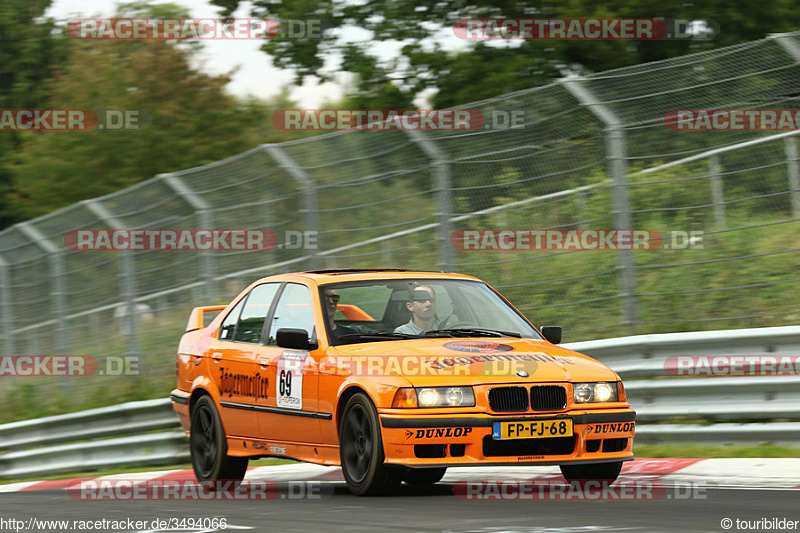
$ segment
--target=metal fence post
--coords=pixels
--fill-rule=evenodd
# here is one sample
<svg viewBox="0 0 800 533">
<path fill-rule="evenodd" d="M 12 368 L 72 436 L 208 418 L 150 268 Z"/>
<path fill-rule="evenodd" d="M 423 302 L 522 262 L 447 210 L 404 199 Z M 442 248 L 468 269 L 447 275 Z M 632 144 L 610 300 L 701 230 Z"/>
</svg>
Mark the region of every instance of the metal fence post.
<svg viewBox="0 0 800 533">
<path fill-rule="evenodd" d="M 381 254 L 382 260 L 388 269 L 393 262 L 392 255 L 393 257 L 391 246 L 389 241 L 381 241 Z"/>
<path fill-rule="evenodd" d="M 2 313 L 3 343 L 3 349 L 6 355 L 11 355 L 15 354 L 13 324 L 12 307 L 11 286 L 8 268 L 8 262 L 0 255 L 0 313 Z"/>
<path fill-rule="evenodd" d="M 200 224 L 203 229 L 211 229 L 213 222 L 210 205 L 201 196 L 196 193 L 182 180 L 173 174 L 160 174 L 156 176 L 160 179 L 191 206 L 195 209 Z M 201 260 L 201 268 L 202 276 L 205 281 L 205 300 L 210 302 L 219 295 L 214 282 L 215 274 L 215 266 L 213 256 L 211 250 L 203 250 L 199 252 Z"/>
<path fill-rule="evenodd" d="M 726 227 L 726 217 L 724 199 L 724 187 L 721 175 L 721 167 L 718 155 L 712 155 L 709 159 L 709 171 L 711 179 L 711 191 L 714 217 L 716 226 L 720 228 Z"/>
<path fill-rule="evenodd" d="M 793 137 L 788 137 L 784 139 L 786 157 L 793 218 L 796 219 L 800 218 L 800 170 L 798 170 L 798 152 L 796 142 Z M 770 34 L 768 37 L 772 39 L 792 57 L 796 63 L 800 63 L 800 47 L 792 36 L 785 34 Z"/>
<path fill-rule="evenodd" d="M 792 209 L 792 215 L 794 219 L 800 218 L 800 162 L 798 158 L 798 151 L 795 137 L 788 137 L 784 139 L 790 194 Z"/>
<path fill-rule="evenodd" d="M 54 305 L 53 310 L 57 337 L 55 345 L 61 355 L 67 355 L 69 351 L 68 330 L 66 323 L 66 307 L 63 271 L 62 250 L 45 237 L 38 229 L 27 222 L 16 224 L 20 231 L 24 234 L 47 255 L 51 273 L 52 291 Z"/>
<path fill-rule="evenodd" d="M 784 49 L 796 62 L 800 62 L 800 46 L 797 45 L 794 39 L 791 35 L 783 33 L 776 33 L 774 34 L 769 34 L 767 39 L 774 39 L 777 45 Z"/>
<path fill-rule="evenodd" d="M 319 232 L 316 183 L 310 175 L 304 170 L 277 144 L 263 144 L 262 147 L 269 156 L 296 181 L 300 184 L 303 198 L 306 231 Z M 319 268 L 319 254 L 323 249 L 323 244 L 317 232 L 317 248 L 308 251 L 310 257 L 309 261 L 311 271 Z"/>
<path fill-rule="evenodd" d="M 623 121 L 609 108 L 603 103 L 584 85 L 585 79 L 579 76 L 570 76 L 559 81 L 569 92 L 604 124 L 605 138 L 607 152 L 608 170 L 614 182 L 614 223 L 616 229 L 633 229 L 629 195 L 626 141 Z M 628 249 L 618 249 L 618 265 L 620 288 L 620 296 L 622 300 L 625 320 L 629 330 L 633 333 L 639 320 L 636 298 L 636 267 L 632 250 Z"/>
<path fill-rule="evenodd" d="M 444 152 L 432 141 L 425 136 L 422 132 L 414 130 L 405 131 L 413 142 L 417 144 L 430 159 L 433 170 L 433 177 L 435 189 L 439 223 L 438 227 L 439 253 L 441 263 L 443 270 L 453 270 L 453 253 L 450 238 L 452 232 L 451 227 L 451 220 L 453 208 L 451 176 L 449 160 Z"/>
<path fill-rule="evenodd" d="M 138 319 L 136 306 L 135 269 L 131 250 L 123 250 L 122 255 L 122 268 L 123 294 L 126 304 L 127 311 L 125 319 L 127 326 L 127 335 L 128 356 L 138 356 L 138 346 L 137 339 Z M 126 230 L 126 226 L 120 221 L 104 206 L 96 200 L 84 200 L 84 204 L 95 216 L 115 230 Z"/>
<path fill-rule="evenodd" d="M 59 355 L 69 355 L 69 349 L 66 304 L 66 290 L 64 284 L 64 279 L 62 255 L 63 251 L 49 240 L 35 227 L 26 222 L 15 225 L 19 230 L 47 255 L 50 271 L 51 289 L 54 303 L 53 312 L 56 325 L 56 332 L 55 347 Z M 69 396 L 71 392 L 69 377 L 63 377 L 62 386 L 65 396 Z"/>
</svg>

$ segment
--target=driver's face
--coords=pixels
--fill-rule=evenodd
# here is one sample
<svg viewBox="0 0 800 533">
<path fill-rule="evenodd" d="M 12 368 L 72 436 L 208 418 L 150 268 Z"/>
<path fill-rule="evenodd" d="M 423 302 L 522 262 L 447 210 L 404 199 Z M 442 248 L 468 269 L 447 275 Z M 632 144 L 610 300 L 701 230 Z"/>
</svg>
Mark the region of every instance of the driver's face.
<svg viewBox="0 0 800 533">
<path fill-rule="evenodd" d="M 430 288 L 422 287 L 417 290 L 425 290 L 431 297 L 425 300 L 416 300 L 411 303 L 411 310 L 414 315 L 421 319 L 428 320 L 433 318 L 435 311 L 435 299 Z"/>
<path fill-rule="evenodd" d="M 340 298 L 339 293 L 335 290 L 329 290 L 325 292 L 325 298 L 326 310 L 329 318 L 333 318 L 335 314 L 337 308 L 337 304 Z"/>
</svg>

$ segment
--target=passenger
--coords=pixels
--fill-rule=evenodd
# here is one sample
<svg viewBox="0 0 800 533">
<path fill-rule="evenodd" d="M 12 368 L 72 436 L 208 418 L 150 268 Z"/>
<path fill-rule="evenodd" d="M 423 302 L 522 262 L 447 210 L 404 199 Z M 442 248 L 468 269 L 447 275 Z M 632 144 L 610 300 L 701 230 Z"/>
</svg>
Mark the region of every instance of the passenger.
<svg viewBox="0 0 800 533">
<path fill-rule="evenodd" d="M 438 329 L 439 324 L 435 317 L 435 294 L 432 288 L 428 286 L 419 286 L 414 288 L 411 292 L 409 300 L 406 304 L 407 309 L 412 313 L 412 317 L 408 323 L 399 326 L 393 331 L 397 333 L 412 334 L 419 335 L 431 330 Z"/>
</svg>

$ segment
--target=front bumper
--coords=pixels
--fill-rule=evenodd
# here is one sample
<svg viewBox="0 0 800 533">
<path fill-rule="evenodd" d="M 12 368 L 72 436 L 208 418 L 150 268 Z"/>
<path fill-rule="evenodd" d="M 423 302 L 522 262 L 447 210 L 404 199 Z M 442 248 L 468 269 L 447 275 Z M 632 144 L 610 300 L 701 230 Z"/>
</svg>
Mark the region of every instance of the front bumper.
<svg viewBox="0 0 800 533">
<path fill-rule="evenodd" d="M 635 430 L 635 411 L 618 409 L 605 411 L 576 410 L 555 415 L 499 416 L 481 415 L 409 417 L 380 414 L 386 463 L 410 466 L 454 466 L 528 463 L 532 464 L 595 463 L 633 459 L 632 447 Z M 492 437 L 494 422 L 562 421 L 566 419 L 572 420 L 573 436 L 498 440 Z"/>
</svg>

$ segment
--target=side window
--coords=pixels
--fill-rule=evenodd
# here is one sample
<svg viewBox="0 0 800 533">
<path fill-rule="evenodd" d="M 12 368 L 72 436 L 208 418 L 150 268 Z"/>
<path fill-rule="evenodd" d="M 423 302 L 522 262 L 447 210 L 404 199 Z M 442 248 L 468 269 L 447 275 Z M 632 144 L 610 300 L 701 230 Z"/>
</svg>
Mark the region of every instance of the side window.
<svg viewBox="0 0 800 533">
<path fill-rule="evenodd" d="M 232 340 L 240 314 L 246 300 L 248 299 L 246 295 L 232 310 L 224 320 L 220 329 L 219 339 L 224 340 Z"/>
<path fill-rule="evenodd" d="M 306 330 L 312 339 L 315 333 L 310 291 L 306 286 L 289 283 L 285 288 L 281 295 L 275 311 L 270 330 L 268 344 L 276 346 L 276 331 L 281 328 L 298 328 Z"/>
<path fill-rule="evenodd" d="M 256 287 L 249 293 L 243 309 L 239 318 L 233 340 L 240 342 L 255 343 L 260 342 L 264 322 L 276 293 L 280 285 L 279 283 L 268 283 Z"/>
</svg>

